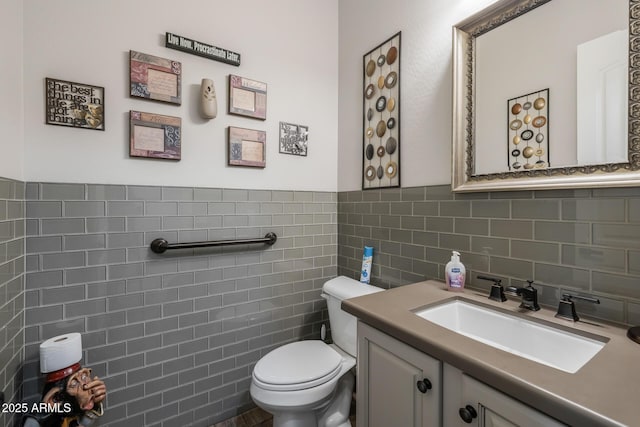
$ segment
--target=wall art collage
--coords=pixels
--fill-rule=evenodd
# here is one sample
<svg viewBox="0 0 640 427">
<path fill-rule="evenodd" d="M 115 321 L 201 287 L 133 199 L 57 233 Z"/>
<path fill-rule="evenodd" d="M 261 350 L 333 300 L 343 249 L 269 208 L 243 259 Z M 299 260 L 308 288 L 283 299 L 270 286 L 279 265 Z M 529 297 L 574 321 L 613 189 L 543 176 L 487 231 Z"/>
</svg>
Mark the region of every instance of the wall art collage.
<svg viewBox="0 0 640 427">
<path fill-rule="evenodd" d="M 104 87 L 46 77 L 45 82 L 45 124 L 100 130 L 105 130 L 105 91 Z M 129 60 L 130 97 L 182 106 L 182 90 L 183 64 L 175 60 L 131 50 Z M 182 134 L 182 117 L 130 110 L 129 115 L 129 156 L 165 160 L 181 160 Z M 228 78 L 228 114 L 265 121 L 267 117 L 267 83 L 236 75 L 230 74 Z M 266 131 L 227 126 L 227 165 L 238 166 L 264 168 L 266 164 Z M 234 66 L 240 66 L 240 54 L 232 51 L 167 32 L 165 47 Z M 307 156 L 309 127 L 280 121 L 279 129 L 280 153 Z M 201 116 L 205 119 L 214 119 L 218 112 L 215 85 L 212 79 L 202 78 L 199 101 Z"/>
</svg>

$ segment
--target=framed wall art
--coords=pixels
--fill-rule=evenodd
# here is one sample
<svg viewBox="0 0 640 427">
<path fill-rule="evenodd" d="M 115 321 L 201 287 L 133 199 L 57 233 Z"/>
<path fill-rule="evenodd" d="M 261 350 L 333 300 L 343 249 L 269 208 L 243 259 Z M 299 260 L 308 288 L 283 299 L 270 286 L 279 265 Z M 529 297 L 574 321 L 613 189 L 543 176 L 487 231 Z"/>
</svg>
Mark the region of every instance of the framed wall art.
<svg viewBox="0 0 640 427">
<path fill-rule="evenodd" d="M 507 162 L 509 170 L 520 170 L 543 169 L 550 167 L 549 124 L 549 90 L 548 88 L 507 100 L 507 115 L 508 119 L 507 128 L 508 137 L 507 146 Z"/>
<path fill-rule="evenodd" d="M 229 75 L 229 97 L 228 112 L 231 114 L 239 115 L 262 120 L 266 120 L 267 92 L 267 87 L 266 83 L 257 81 L 234 75 Z"/>
<path fill-rule="evenodd" d="M 50 78 L 45 78 L 46 106 L 46 124 L 98 130 L 105 130 L 105 117 L 104 113 L 105 91 L 103 87 Z"/>
<path fill-rule="evenodd" d="M 280 144 L 279 149 L 280 153 L 303 156 L 307 156 L 308 138 L 309 128 L 306 126 L 283 122 L 279 122 L 279 142 Z"/>
<path fill-rule="evenodd" d="M 181 118 L 137 111 L 130 111 L 130 156 L 172 160 L 181 160 Z"/>
<path fill-rule="evenodd" d="M 264 131 L 233 127 L 228 127 L 228 164 L 232 166 L 243 166 L 263 168 L 266 166 L 265 154 L 266 152 L 266 132 Z"/>
<path fill-rule="evenodd" d="M 363 155 L 362 188 L 368 189 L 400 187 L 400 59 L 401 31 L 367 53 L 363 57 Z"/>
<path fill-rule="evenodd" d="M 182 71 L 180 62 L 175 61 L 135 51 L 130 51 L 130 96 L 159 101 L 180 105 L 181 103 L 181 79 Z"/>
</svg>

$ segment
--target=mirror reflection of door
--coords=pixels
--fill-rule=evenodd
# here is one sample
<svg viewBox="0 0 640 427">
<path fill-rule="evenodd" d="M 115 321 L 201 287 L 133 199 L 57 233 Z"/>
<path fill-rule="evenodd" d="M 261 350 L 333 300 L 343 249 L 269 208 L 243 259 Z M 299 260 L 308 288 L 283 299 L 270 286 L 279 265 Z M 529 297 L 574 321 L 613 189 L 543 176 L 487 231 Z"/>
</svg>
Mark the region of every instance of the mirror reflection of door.
<svg viewBox="0 0 640 427">
<path fill-rule="evenodd" d="M 577 49 L 577 154 L 578 165 L 626 162 L 628 149 L 627 136 L 628 120 L 627 116 L 628 54 L 627 50 L 628 30 L 623 30 L 610 33 L 579 45 Z"/>
</svg>

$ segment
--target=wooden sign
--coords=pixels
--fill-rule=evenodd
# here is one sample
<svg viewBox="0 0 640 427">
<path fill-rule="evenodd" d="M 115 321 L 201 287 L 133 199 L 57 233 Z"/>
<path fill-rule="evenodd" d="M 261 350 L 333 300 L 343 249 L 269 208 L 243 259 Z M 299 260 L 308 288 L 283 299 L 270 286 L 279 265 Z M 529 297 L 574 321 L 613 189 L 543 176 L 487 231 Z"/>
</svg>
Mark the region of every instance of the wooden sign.
<svg viewBox="0 0 640 427">
<path fill-rule="evenodd" d="M 232 51 L 196 41 L 182 36 L 167 32 L 165 46 L 174 49 L 200 56 L 213 60 L 236 66 L 240 66 L 240 54 Z"/>
</svg>

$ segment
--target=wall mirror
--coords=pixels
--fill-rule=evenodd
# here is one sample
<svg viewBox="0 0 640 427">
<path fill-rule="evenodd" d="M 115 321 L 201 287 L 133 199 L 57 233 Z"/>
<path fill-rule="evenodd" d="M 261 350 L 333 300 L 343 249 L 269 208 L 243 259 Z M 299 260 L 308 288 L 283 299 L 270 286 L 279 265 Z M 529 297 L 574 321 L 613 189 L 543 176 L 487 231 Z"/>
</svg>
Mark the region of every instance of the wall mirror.
<svg viewBox="0 0 640 427">
<path fill-rule="evenodd" d="M 457 192 L 594 187 L 640 186 L 640 5 L 640 0 L 499 0 L 453 27 L 453 137 L 452 190 Z"/>
</svg>

